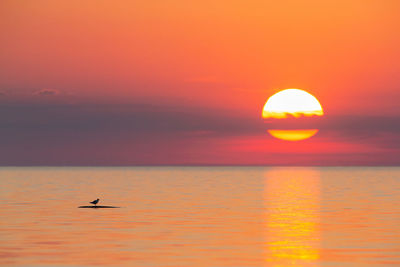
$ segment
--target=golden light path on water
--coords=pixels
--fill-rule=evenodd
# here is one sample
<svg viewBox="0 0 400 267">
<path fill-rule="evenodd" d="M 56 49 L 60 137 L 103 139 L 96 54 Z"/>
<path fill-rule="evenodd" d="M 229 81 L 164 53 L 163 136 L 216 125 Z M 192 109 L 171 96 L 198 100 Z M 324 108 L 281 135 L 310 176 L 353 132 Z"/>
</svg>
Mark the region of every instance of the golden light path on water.
<svg viewBox="0 0 400 267">
<path fill-rule="evenodd" d="M 302 266 L 310 264 L 316 266 L 320 257 L 320 231 L 318 227 L 320 218 L 319 213 L 320 185 L 320 179 L 318 171 L 308 168 L 297 168 L 293 169 L 283 168 L 275 168 L 265 173 L 265 190 L 264 199 L 266 208 L 265 219 L 266 226 L 265 237 L 266 241 L 265 254 L 265 259 L 267 262 L 267 266 Z"/>
</svg>

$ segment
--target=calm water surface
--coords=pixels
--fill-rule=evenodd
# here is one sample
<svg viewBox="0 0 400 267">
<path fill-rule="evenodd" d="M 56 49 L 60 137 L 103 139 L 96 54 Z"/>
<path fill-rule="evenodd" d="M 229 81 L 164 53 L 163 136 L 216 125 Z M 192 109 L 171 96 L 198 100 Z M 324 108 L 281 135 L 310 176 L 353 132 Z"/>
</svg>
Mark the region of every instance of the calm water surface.
<svg viewBox="0 0 400 267">
<path fill-rule="evenodd" d="M 308 168 L 282 167 L 278 168 L 244 167 L 139 167 L 135 168 L 0 168 L 0 266 L 228 266 L 400 266 L 400 168 Z M 120 206 L 120 209 L 82 209 L 76 208 L 100 197 L 100 204 Z"/>
</svg>

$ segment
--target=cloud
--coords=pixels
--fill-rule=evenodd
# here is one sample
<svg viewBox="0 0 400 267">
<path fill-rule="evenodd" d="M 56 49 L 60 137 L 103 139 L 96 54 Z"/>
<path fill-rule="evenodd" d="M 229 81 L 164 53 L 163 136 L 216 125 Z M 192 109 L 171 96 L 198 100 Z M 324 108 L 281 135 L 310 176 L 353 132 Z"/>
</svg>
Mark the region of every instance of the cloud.
<svg viewBox="0 0 400 267">
<path fill-rule="evenodd" d="M 34 104 L 6 105 L 0 106 L 0 123 L 5 127 L 28 128 L 33 129 L 43 127 L 61 130 L 67 128 L 74 128 L 77 132 L 81 129 L 127 131 L 152 133 L 161 135 L 166 132 L 173 133 L 185 133 L 192 132 L 197 134 L 202 133 L 220 135 L 250 135 L 263 133 L 268 129 L 294 129 L 317 128 L 326 132 L 334 132 L 343 138 L 357 138 L 361 136 L 370 136 L 382 133 L 400 134 L 399 117 L 381 116 L 326 116 L 322 117 L 279 120 L 275 122 L 265 122 L 258 116 L 241 116 L 235 113 L 209 109 L 202 109 L 191 107 L 184 107 L 143 104 L 121 105 L 39 103 L 38 103 Z"/>
<path fill-rule="evenodd" d="M 213 76 L 197 76 L 199 77 L 194 77 L 187 79 L 184 80 L 185 83 L 192 83 L 209 84 L 209 83 L 216 84 L 221 84 L 224 82 L 220 80 L 217 77 Z"/>
<path fill-rule="evenodd" d="M 191 133 L 196 136 L 203 135 L 241 135 L 247 133 L 263 131 L 264 126 L 259 118 L 250 118 L 230 115 L 218 110 L 208 110 L 210 109 L 198 110 L 196 108 L 160 106 L 150 105 L 99 105 L 89 104 L 81 105 L 77 104 L 75 105 L 48 103 L 36 103 L 38 104 L 6 105 L 0 106 L 0 122 L 3 126 L 3 129 L 7 128 L 20 131 L 24 129 L 30 131 L 37 131 L 46 129 L 49 131 L 61 131 L 69 129 L 73 129 L 78 132 L 81 131 L 106 131 L 140 133 L 144 133 L 162 136 L 167 133 L 181 134 L 187 136 Z"/>
<path fill-rule="evenodd" d="M 323 120 L 316 120 L 320 132 L 307 142 L 295 144 L 275 140 L 266 133 L 268 125 L 258 116 L 241 116 L 235 113 L 203 108 L 139 104 L 131 105 L 60 104 L 53 103 L 20 104 L 16 105 L 6 104 L 0 105 L 0 148 L 0 165 L 9 164 L 107 164 L 167 163 L 172 160 L 176 163 L 187 163 L 196 162 L 213 163 L 223 160 L 227 163 L 232 162 L 262 163 L 274 162 L 274 157 L 284 157 L 292 155 L 293 161 L 298 160 L 309 150 L 315 155 L 321 155 L 321 163 L 342 164 L 345 160 L 351 162 L 352 154 L 361 163 L 376 162 L 381 163 L 387 160 L 394 164 L 400 153 L 400 148 L 397 141 L 400 137 L 399 117 L 361 116 L 328 116 Z M 309 163 L 315 163 L 316 157 Z"/>
<path fill-rule="evenodd" d="M 54 96 L 59 94 L 60 92 L 58 90 L 52 89 L 42 89 L 33 93 L 35 94 L 33 95 L 44 96 Z"/>
</svg>

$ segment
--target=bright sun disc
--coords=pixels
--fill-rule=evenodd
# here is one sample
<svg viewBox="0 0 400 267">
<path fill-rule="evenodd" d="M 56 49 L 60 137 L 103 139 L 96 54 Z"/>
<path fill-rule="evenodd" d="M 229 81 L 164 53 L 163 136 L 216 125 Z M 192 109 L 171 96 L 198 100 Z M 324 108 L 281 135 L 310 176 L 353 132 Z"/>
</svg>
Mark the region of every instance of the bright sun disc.
<svg viewBox="0 0 400 267">
<path fill-rule="evenodd" d="M 306 116 L 314 116 L 312 115 L 322 116 L 323 112 L 322 108 L 318 100 L 314 96 L 307 92 L 303 90 L 297 89 L 286 89 L 273 95 L 269 98 L 264 106 L 262 116 L 264 118 L 287 118 L 289 114 L 295 117 Z"/>
<path fill-rule="evenodd" d="M 268 99 L 263 108 L 262 115 L 263 119 L 282 119 L 295 118 L 319 116 L 323 116 L 323 109 L 317 98 L 305 91 L 300 89 L 285 89 L 273 95 Z M 303 140 L 314 136 L 318 131 L 318 129 L 269 129 L 268 131 L 273 137 L 284 140 L 295 141 Z"/>
</svg>

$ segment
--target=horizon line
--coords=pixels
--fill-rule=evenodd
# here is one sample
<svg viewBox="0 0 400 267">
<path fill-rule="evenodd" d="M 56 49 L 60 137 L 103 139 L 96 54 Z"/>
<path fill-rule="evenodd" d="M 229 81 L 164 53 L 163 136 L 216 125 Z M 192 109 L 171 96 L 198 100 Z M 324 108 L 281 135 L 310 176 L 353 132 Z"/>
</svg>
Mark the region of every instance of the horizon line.
<svg viewBox="0 0 400 267">
<path fill-rule="evenodd" d="M 122 164 L 120 165 L 114 164 L 112 165 L 0 165 L 0 168 L 27 167 L 42 167 L 55 168 L 62 167 L 66 168 L 71 167 L 71 168 L 78 167 L 82 167 L 82 168 L 86 167 L 90 168 L 97 167 L 101 168 L 102 167 L 111 167 L 109 168 L 116 167 L 114 168 L 123 167 L 400 167 L 400 164 L 396 165 L 397 164 L 390 164 L 386 165 L 382 164 L 376 165 L 351 164 L 347 165 L 320 165 L 298 164 L 284 165 L 274 164 L 270 165 L 256 164 L 142 164 L 134 165 Z"/>
</svg>

